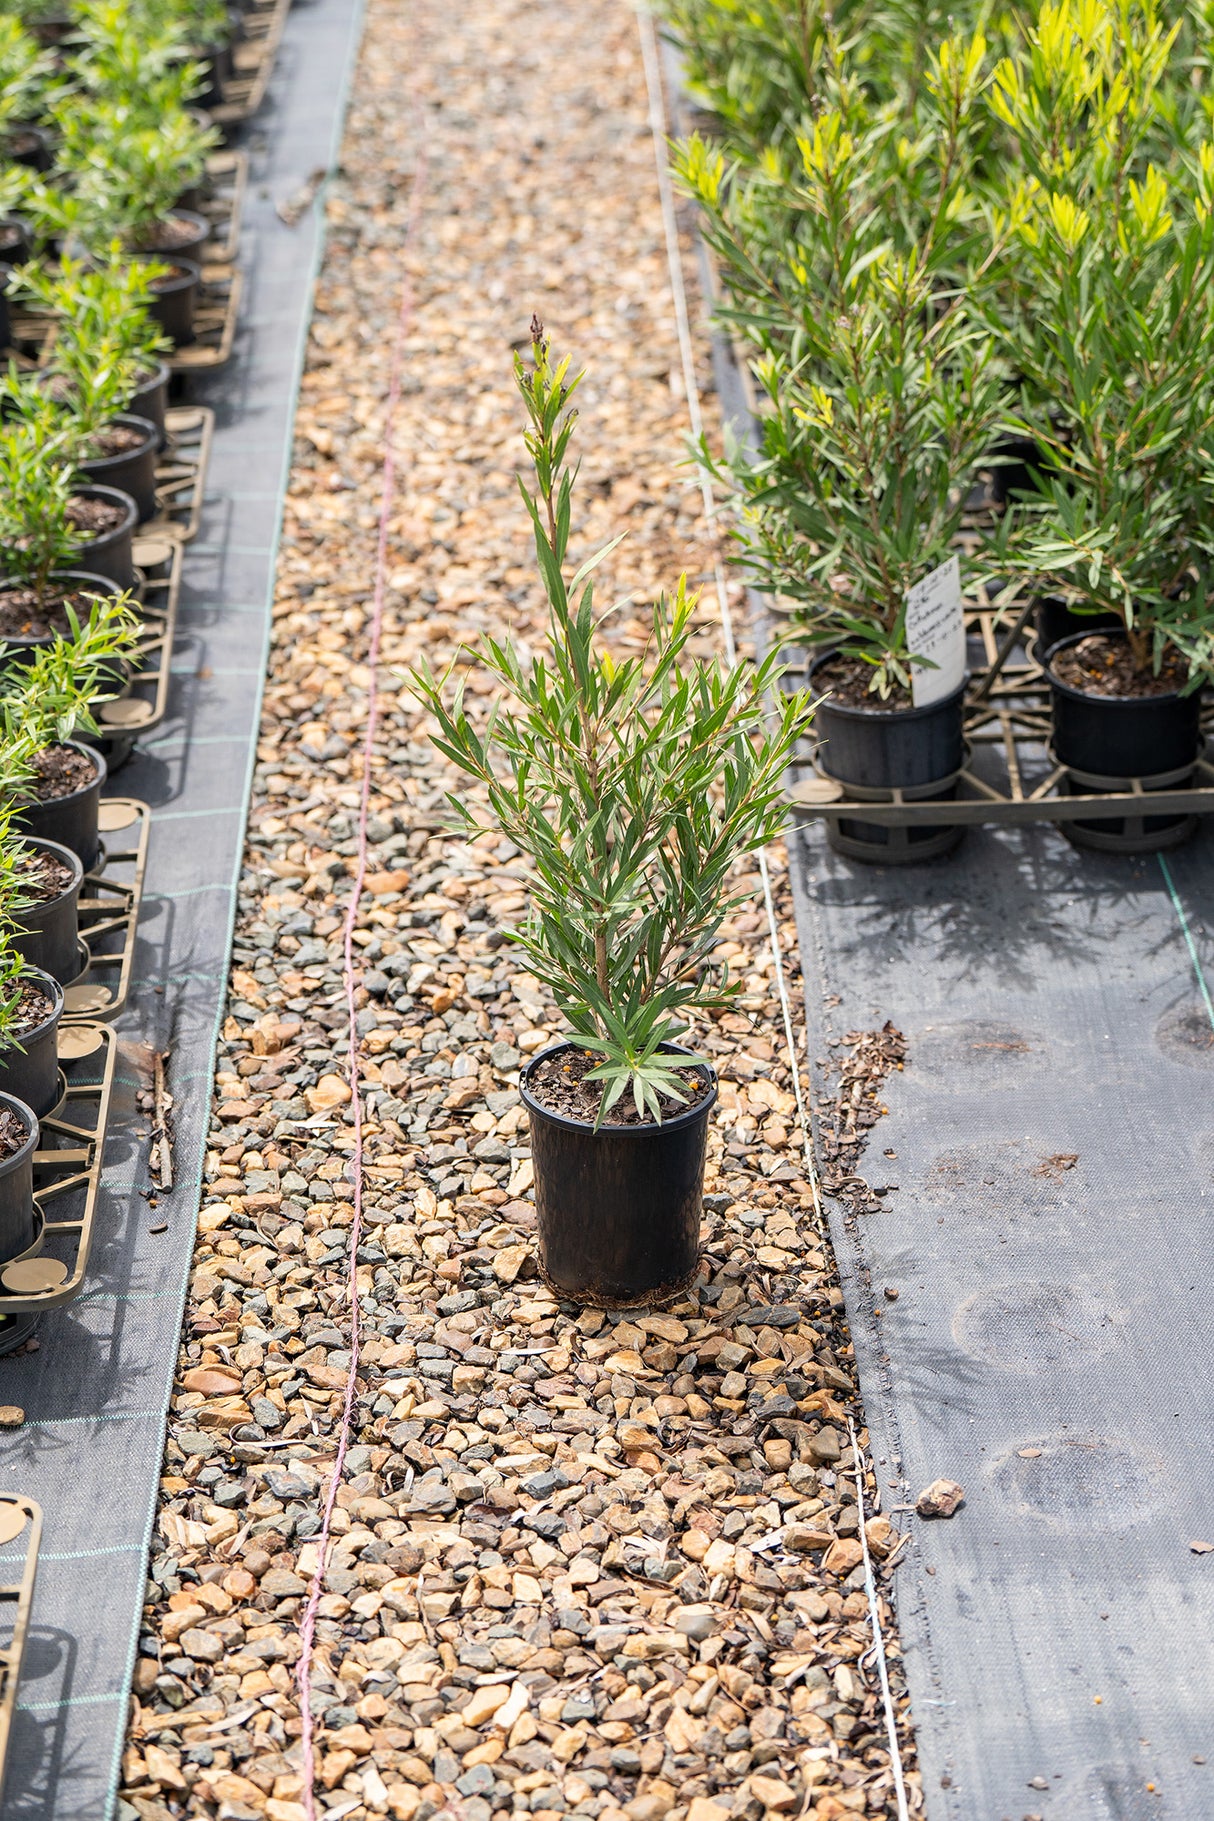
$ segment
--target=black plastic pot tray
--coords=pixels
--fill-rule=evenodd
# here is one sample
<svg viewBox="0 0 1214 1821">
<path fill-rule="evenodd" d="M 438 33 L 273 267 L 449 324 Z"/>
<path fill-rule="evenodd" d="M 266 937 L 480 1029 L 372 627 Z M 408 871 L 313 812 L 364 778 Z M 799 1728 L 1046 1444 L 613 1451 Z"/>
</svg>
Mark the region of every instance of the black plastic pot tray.
<svg viewBox="0 0 1214 1821">
<path fill-rule="evenodd" d="M 0 1493 L 0 1546 L 5 1558 L 0 1565 L 0 1606 L 3 1610 L 0 1635 L 0 1801 L 3 1797 L 4 1774 L 14 1718 L 17 1693 L 29 1629 L 42 1529 L 42 1512 L 37 1503 L 21 1494 Z M 9 1551 L 18 1551 L 10 1566 Z"/>
<path fill-rule="evenodd" d="M 208 110 L 211 120 L 225 131 L 243 124 L 255 114 L 263 102 L 292 0 L 270 0 L 270 4 L 254 6 L 243 15 L 244 38 L 233 50 L 234 73 L 224 85 L 224 101 Z"/>
<path fill-rule="evenodd" d="M 187 542 L 196 535 L 204 501 L 205 477 L 210 458 L 214 427 L 214 412 L 207 407 L 184 405 L 169 408 L 166 415 L 167 444 L 156 469 L 157 517 L 139 530 L 139 538 L 146 541 L 162 533 Z"/>
<path fill-rule="evenodd" d="M 203 265 L 194 320 L 195 336 L 193 341 L 176 349 L 165 358 L 173 375 L 183 376 L 212 371 L 226 365 L 233 349 L 242 285 L 241 273 L 234 265 L 209 258 Z"/>
<path fill-rule="evenodd" d="M 1158 777 L 1090 778 L 1069 772 L 1055 761 L 1050 748 L 1049 686 L 1034 656 L 1034 636 L 1028 628 L 1032 602 L 1009 609 L 981 608 L 967 617 L 972 679 L 965 710 L 966 761 L 955 777 L 932 784 L 929 795 L 895 789 L 862 791 L 841 783 L 816 766 L 816 749 L 796 763 L 813 767 L 815 774 L 791 786 L 789 804 L 799 820 L 858 820 L 885 828 L 962 827 L 991 824 L 1120 822 L 1127 827 L 1139 819 L 1214 815 L 1214 765 L 1203 753 L 1192 770 Z M 941 799 L 941 787 L 954 784 L 957 795 Z M 799 680 L 794 668 L 788 680 Z"/>
<path fill-rule="evenodd" d="M 118 1041 L 109 1027 L 92 1022 L 60 1026 L 59 1051 L 63 1097 L 54 1111 L 39 1121 L 39 1144 L 34 1156 L 34 1194 L 38 1217 L 38 1236 L 30 1252 L 0 1268 L 0 1354 L 8 1353 L 28 1338 L 38 1318 L 49 1309 L 71 1301 L 79 1294 L 86 1278 L 100 1184 Z"/>
<path fill-rule="evenodd" d="M 129 993 L 146 864 L 151 817 L 147 805 L 131 797 L 105 797 L 99 807 L 103 852 L 99 863 L 85 878 L 78 905 L 82 971 L 65 989 L 64 1025 L 114 1016 L 124 1007 Z"/>
<path fill-rule="evenodd" d="M 226 148 L 212 154 L 206 165 L 207 193 L 202 199 L 199 210 L 211 224 L 211 239 L 207 248 L 210 258 L 217 261 L 233 261 L 237 256 L 245 195 L 248 179 L 248 155 L 244 151 Z"/>
<path fill-rule="evenodd" d="M 133 670 L 123 694 L 102 703 L 96 712 L 98 734 L 90 738 L 104 752 L 110 772 L 116 771 L 129 757 L 139 737 L 159 725 L 167 710 L 180 589 L 184 545 L 177 538 L 159 535 L 138 537 L 135 548 L 143 589 L 139 611 L 142 627 L 132 658 Z"/>
</svg>

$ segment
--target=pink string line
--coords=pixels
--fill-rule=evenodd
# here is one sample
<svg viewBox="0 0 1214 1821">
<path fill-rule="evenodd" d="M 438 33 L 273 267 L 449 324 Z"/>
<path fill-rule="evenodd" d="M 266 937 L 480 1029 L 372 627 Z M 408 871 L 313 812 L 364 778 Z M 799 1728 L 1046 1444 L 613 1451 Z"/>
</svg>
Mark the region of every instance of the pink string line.
<svg viewBox="0 0 1214 1821">
<path fill-rule="evenodd" d="M 348 1017 L 349 1068 L 354 1136 L 352 1165 L 353 1199 L 349 1247 L 350 1363 L 338 1436 L 337 1452 L 325 1499 L 318 1541 L 318 1559 L 300 1626 L 301 1650 L 296 1669 L 302 1724 L 302 1799 L 307 1821 L 316 1821 L 314 1720 L 310 1684 L 316 1621 L 326 1571 L 332 1519 L 350 1440 L 361 1343 L 357 1262 L 362 1230 L 363 1194 L 363 1127 L 356 1004 L 357 978 L 353 938 L 368 868 L 367 830 L 372 759 L 379 709 L 377 674 L 384 618 L 389 524 L 395 495 L 396 465 L 392 436 L 400 394 L 405 345 L 415 305 L 412 283 L 407 270 L 402 280 L 384 424 L 384 452 L 375 577 L 367 666 L 369 673 L 367 723 L 364 743 L 357 838 L 357 868 L 344 926 L 344 980 Z M 423 138 L 414 175 L 409 214 L 401 247 L 402 258 L 408 253 L 419 219 L 428 166 Z"/>
</svg>

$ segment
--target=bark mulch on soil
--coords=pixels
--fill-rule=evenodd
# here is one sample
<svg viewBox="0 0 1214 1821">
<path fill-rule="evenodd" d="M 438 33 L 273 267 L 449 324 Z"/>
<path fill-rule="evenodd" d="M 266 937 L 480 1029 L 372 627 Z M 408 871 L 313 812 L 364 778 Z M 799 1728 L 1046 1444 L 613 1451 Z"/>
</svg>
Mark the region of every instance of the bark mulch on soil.
<svg viewBox="0 0 1214 1821">
<path fill-rule="evenodd" d="M 339 930 L 353 872 L 385 391 L 403 262 L 417 291 L 396 440 L 403 470 L 393 518 L 381 720 L 371 795 L 372 871 L 356 936 L 363 970 L 358 1015 L 368 1123 L 366 1233 L 357 1259 L 365 1329 L 355 1425 L 317 1634 L 318 1808 L 331 1817 L 629 1816 L 694 1821 L 896 1813 L 863 1582 L 847 1417 L 860 1421 L 841 1296 L 813 1222 L 759 880 L 721 945 L 745 996 L 696 1040 L 724 1075 L 709 1157 L 705 1274 L 684 1302 L 620 1317 L 559 1307 L 538 1278 L 519 1065 L 560 1031 L 559 1020 L 503 943 L 526 898 L 519 856 L 494 836 L 468 844 L 444 831 L 445 773 L 396 677 L 423 652 L 436 666 L 485 627 L 541 630 L 527 531 L 513 476 L 523 456 L 508 361 L 534 310 L 590 370 L 580 436 L 579 553 L 626 527 L 599 598 L 635 593 L 638 617 L 618 613 L 620 642 L 636 643 L 652 590 L 712 564 L 695 487 L 679 465 L 687 432 L 636 26 L 628 7 L 511 0 L 401 9 L 372 4 L 313 329 L 279 576 L 276 626 L 205 1189 L 125 1762 L 124 1821 L 182 1815 L 300 1821 L 300 1720 L 293 1666 L 350 1356 L 346 1277 L 352 1148 Z M 416 239 L 402 259 L 412 171 L 424 139 L 430 164 Z M 913 1803 L 920 1804 L 891 1614 L 882 1602 Z M 867 1527 L 882 1584 L 898 1539 L 880 1514 Z M 777 866 L 781 942 L 798 992 L 791 904 Z M 867 1476 L 866 1515 L 896 1494 L 882 1464 Z M 719 646 L 714 604 L 705 598 L 703 648 Z"/>
</svg>

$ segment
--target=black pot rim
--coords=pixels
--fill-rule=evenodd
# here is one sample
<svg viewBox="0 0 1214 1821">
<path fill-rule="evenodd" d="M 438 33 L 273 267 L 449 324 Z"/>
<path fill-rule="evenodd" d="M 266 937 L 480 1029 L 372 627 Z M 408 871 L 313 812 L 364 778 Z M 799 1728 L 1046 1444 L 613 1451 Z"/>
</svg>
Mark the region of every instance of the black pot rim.
<svg viewBox="0 0 1214 1821">
<path fill-rule="evenodd" d="M 116 599 L 124 591 L 110 579 L 84 571 L 53 571 L 51 580 L 55 582 L 70 582 L 74 584 L 87 584 L 87 592 Z M 25 648 L 38 648 L 52 645 L 55 634 L 46 637 L 10 638 L 0 635 L 0 653 L 8 647 Z M 22 585 L 20 576 L 7 579 L 15 587 Z M 7 586 L 0 584 L 0 596 L 8 591 Z"/>
<path fill-rule="evenodd" d="M 17 835 L 19 842 L 24 847 L 50 853 L 64 865 L 71 869 L 74 881 L 54 899 L 38 900 L 27 915 L 40 915 L 50 911 L 58 904 L 78 893 L 82 887 L 85 875 L 82 861 L 72 850 L 57 842 L 41 837 Z"/>
<path fill-rule="evenodd" d="M 171 254 L 138 251 L 130 256 L 140 260 L 159 260 L 181 269 L 176 276 L 171 275 L 154 281 L 153 290 L 155 296 L 163 297 L 182 292 L 201 281 L 201 265 L 187 258 Z"/>
<path fill-rule="evenodd" d="M 963 700 L 971 676 L 967 670 L 958 689 L 933 703 L 921 706 L 886 708 L 858 708 L 853 705 L 836 702 L 827 696 L 817 705 L 827 707 L 830 713 L 860 723 L 871 723 L 883 720 L 908 722 L 917 718 L 924 718 Z M 844 655 L 839 648 L 832 647 L 811 662 L 808 671 L 809 680 L 812 686 L 815 672 L 832 660 Z"/>
<path fill-rule="evenodd" d="M 535 1097 L 528 1085 L 529 1078 L 540 1063 L 582 1047 L 573 1039 L 566 1039 L 538 1052 L 525 1066 L 520 1077 L 520 1094 L 526 1108 L 562 1129 L 594 1136 L 607 1136 L 645 1139 L 681 1130 L 709 1114 L 716 1103 L 719 1091 L 717 1074 L 712 1066 L 681 1046 L 669 1043 L 662 1046 L 665 1052 L 689 1057 L 709 1085 L 709 1094 L 684 1112 L 658 1123 L 622 1124 L 605 1121 L 596 1129 L 593 1121 L 576 1120 L 552 1111 Z"/>
<path fill-rule="evenodd" d="M 167 383 L 171 376 L 171 370 L 167 362 L 159 359 L 154 369 L 137 384 L 133 397 L 138 397 Z"/>
<path fill-rule="evenodd" d="M 1052 667 L 1052 661 L 1059 652 L 1089 637 L 1126 637 L 1124 630 L 1095 628 L 1068 635 L 1051 646 L 1045 654 L 1044 665 L 1051 687 L 1073 700 L 1088 704 L 1139 707 L 1177 702 L 1189 699 L 1176 689 L 1145 696 L 1112 696 L 1081 691 L 1056 676 Z M 1189 696 L 1200 696 L 1202 685 L 1197 690 L 1189 692 Z"/>
<path fill-rule="evenodd" d="M 196 237 L 185 244 L 192 249 L 203 245 L 210 235 L 211 224 L 206 217 L 197 211 L 174 206 L 161 218 L 161 222 L 173 219 L 183 221 L 196 231 Z M 139 246 L 129 249 L 141 257 L 154 257 L 178 263 L 177 256 L 171 248 Z M 185 252 L 182 259 L 188 259 L 189 255 Z"/>
<path fill-rule="evenodd" d="M 138 509 L 132 497 L 123 490 L 100 482 L 87 481 L 73 487 L 73 496 L 92 496 L 103 495 L 113 502 L 124 506 L 126 515 L 122 523 L 90 540 L 82 546 L 80 554 L 84 555 L 91 550 L 104 547 L 110 543 L 119 539 L 126 533 L 134 530 L 138 522 Z"/>
<path fill-rule="evenodd" d="M 15 1173 L 32 1154 L 39 1138 L 39 1122 L 29 1105 L 13 1095 L 0 1091 L 0 1104 L 16 1112 L 26 1126 L 27 1138 L 18 1150 L 0 1161 L 0 1179 Z"/>
<path fill-rule="evenodd" d="M 139 430 L 143 435 L 143 443 L 139 448 L 106 455 L 87 458 L 79 464 L 81 473 L 90 473 L 95 470 L 123 464 L 131 461 L 144 454 L 147 448 L 158 441 L 156 427 L 147 419 L 129 411 L 118 413 L 111 421 L 112 426 L 121 426 Z"/>
<path fill-rule="evenodd" d="M 30 1031 L 25 1033 L 9 1047 L 15 1048 L 18 1042 L 23 1050 L 43 1035 L 57 1023 L 63 1014 L 65 1002 L 64 988 L 51 975 L 36 967 L 26 966 L 22 971 L 22 978 L 33 981 L 41 992 L 52 1001 L 52 1011 L 43 1022 Z M 0 1055 L 4 1054 L 0 1047 Z"/>
<path fill-rule="evenodd" d="M 21 799 L 21 807 L 44 807 L 70 804 L 92 791 L 104 786 L 109 772 L 103 753 L 79 740 L 69 739 L 49 743 L 72 748 L 88 757 L 95 765 L 95 774 L 92 779 L 66 795 L 51 799 L 29 798 Z"/>
</svg>

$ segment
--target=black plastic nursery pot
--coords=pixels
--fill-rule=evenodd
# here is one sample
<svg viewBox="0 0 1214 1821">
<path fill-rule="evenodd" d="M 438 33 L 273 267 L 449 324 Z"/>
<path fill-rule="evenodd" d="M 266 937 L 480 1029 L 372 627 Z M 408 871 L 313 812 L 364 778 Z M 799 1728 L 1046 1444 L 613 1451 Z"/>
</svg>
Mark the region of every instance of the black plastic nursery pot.
<svg viewBox="0 0 1214 1821">
<path fill-rule="evenodd" d="M 42 173 L 48 172 L 53 168 L 54 159 L 51 135 L 43 128 L 27 121 L 9 125 L 0 144 L 4 159 L 13 164 Z"/>
<path fill-rule="evenodd" d="M 128 414 L 150 422 L 156 428 L 158 449 L 163 450 L 167 442 L 166 419 L 170 378 L 170 369 L 166 363 L 160 362 L 152 372 L 138 384 L 130 401 Z"/>
<path fill-rule="evenodd" d="M 1122 623 L 1115 613 L 1082 613 L 1075 611 L 1064 596 L 1051 595 L 1038 599 L 1034 607 L 1033 621 L 1036 633 L 1038 653 L 1044 654 L 1073 635 L 1081 636 L 1118 627 Z"/>
<path fill-rule="evenodd" d="M 130 448 L 110 455 L 100 455 L 81 462 L 79 470 L 95 483 L 126 493 L 135 503 L 139 523 L 145 523 L 157 514 L 156 471 L 159 439 L 155 426 L 148 418 L 127 412 L 117 416 L 110 427 L 128 431 L 138 436 L 138 443 Z"/>
<path fill-rule="evenodd" d="M 232 80 L 234 72 L 232 47 L 226 43 L 215 42 L 199 48 L 197 56 L 208 65 L 203 89 L 198 98 L 198 104 L 205 110 L 220 107 L 225 100 L 224 85 Z"/>
<path fill-rule="evenodd" d="M 134 588 L 137 579 L 133 557 L 133 538 L 139 519 L 136 503 L 128 493 L 114 486 L 91 484 L 78 486 L 74 491 L 74 498 L 101 503 L 122 514 L 121 520 L 109 529 L 89 538 L 76 554 L 76 559 L 87 573 L 104 578 L 123 591 Z"/>
<path fill-rule="evenodd" d="M 93 778 L 69 793 L 38 799 L 30 798 L 22 803 L 15 818 L 16 825 L 24 835 L 58 844 L 75 854 L 86 873 L 96 865 L 100 853 L 99 814 L 101 792 L 107 777 L 107 766 L 102 754 L 79 741 L 60 742 L 62 747 L 85 758 L 93 767 Z"/>
<path fill-rule="evenodd" d="M 26 1136 L 20 1147 L 0 1161 L 0 1264 L 7 1264 L 33 1250 L 38 1240 L 38 1224 L 33 1193 L 33 1158 L 39 1135 L 38 1120 L 30 1106 L 13 1094 L 3 1093 L 0 1097 L 0 1109 L 13 1115 L 25 1129 Z"/>
<path fill-rule="evenodd" d="M 1024 495 L 1034 496 L 1037 492 L 1036 479 L 1042 468 L 1041 450 L 1033 439 L 1009 434 L 996 442 L 991 451 L 991 456 L 999 458 L 991 463 L 991 492 L 994 503 L 1000 506 L 1006 505 L 1013 498 Z"/>
<path fill-rule="evenodd" d="M 1136 780 L 1145 792 L 1178 787 L 1189 780 L 1200 751 L 1200 690 L 1182 696 L 1177 690 L 1150 696 L 1121 697 L 1087 694 L 1058 678 L 1053 668 L 1059 656 L 1093 634 L 1090 626 L 1057 642 L 1046 654 L 1045 667 L 1051 690 L 1053 722 L 1053 755 L 1067 769 L 1070 787 L 1084 794 L 1126 791 Z M 1191 833 L 1196 818 L 1182 815 L 1136 818 L 1133 823 L 1117 820 L 1064 823 L 1064 832 L 1078 844 L 1116 852 L 1144 852 L 1175 844 Z"/>
<path fill-rule="evenodd" d="M 40 631 L 0 631 L 0 673 L 10 667 L 29 663 L 38 652 L 49 647 L 56 636 L 54 630 Z M 88 617 L 87 599 L 91 597 L 114 597 L 123 592 L 111 579 L 82 571 L 55 572 L 51 579 L 65 596 L 79 595 L 86 597 L 86 604 L 76 610 L 81 619 Z M 5 586 L 0 586 L 0 603 L 4 600 L 5 594 L 20 587 L 20 578 L 16 578 Z M 127 676 L 120 660 L 116 660 L 115 685 L 120 687 Z M 64 634 L 69 630 L 65 615 L 61 624 Z"/>
<path fill-rule="evenodd" d="M 956 795 L 957 776 L 964 762 L 963 714 L 965 684 L 937 703 L 921 708 L 852 707 L 824 694 L 815 711 L 814 726 L 819 743 L 818 768 L 847 787 L 849 794 L 871 792 L 874 801 L 887 801 L 895 788 L 916 800 L 945 801 Z M 962 838 L 963 828 L 941 823 L 897 830 L 843 817 L 827 825 L 827 839 L 833 847 L 853 858 L 884 864 L 914 863 L 949 851 Z M 830 650 L 810 665 L 809 680 L 814 695 L 830 686 L 820 674 L 838 654 Z"/>
<path fill-rule="evenodd" d="M 63 1086 L 60 1076 L 57 1045 L 59 1024 L 64 1008 L 64 996 L 61 984 L 41 970 L 30 969 L 25 977 L 28 984 L 42 993 L 51 1006 L 49 1011 L 31 1030 L 15 1032 L 16 1041 L 0 1048 L 0 1098 L 15 1097 L 27 1105 L 39 1119 L 49 1116 L 62 1098 Z"/>
<path fill-rule="evenodd" d="M 172 209 L 162 222 L 156 223 L 138 243 L 137 250 L 141 257 L 153 256 L 166 261 L 175 261 L 180 258 L 196 262 L 210 237 L 210 224 L 204 216 L 187 208 L 179 206 Z"/>
<path fill-rule="evenodd" d="M 718 1093 L 715 1071 L 696 1061 L 695 1070 L 708 1089 L 695 1105 L 660 1124 L 604 1125 L 596 1132 L 592 1124 L 551 1112 L 535 1096 L 530 1084 L 542 1063 L 573 1052 L 577 1046 L 565 1042 L 535 1056 L 522 1073 L 520 1091 L 530 1119 L 540 1262 L 544 1277 L 556 1293 L 582 1305 L 629 1308 L 658 1301 L 687 1287 L 699 1267 L 704 1172 L 708 1121 Z"/>
<path fill-rule="evenodd" d="M 0 215 L 0 266 L 14 267 L 24 263 L 32 256 L 32 245 L 27 226 L 20 217 Z"/>
<path fill-rule="evenodd" d="M 48 974 L 62 986 L 67 986 L 81 974 L 84 963 L 78 928 L 78 904 L 84 873 L 80 860 L 70 849 L 50 841 L 31 839 L 24 844 L 36 853 L 50 856 L 64 868 L 71 880 L 53 897 L 38 901 L 19 913 L 14 945 L 28 965 Z"/>
<path fill-rule="evenodd" d="M 171 263 L 171 271 L 154 281 L 148 304 L 148 314 L 177 349 L 194 341 L 194 317 L 201 278 L 201 267 L 192 261 L 173 254 L 167 262 L 162 256 L 140 253 L 138 258 L 158 258 L 163 263 Z"/>
</svg>

